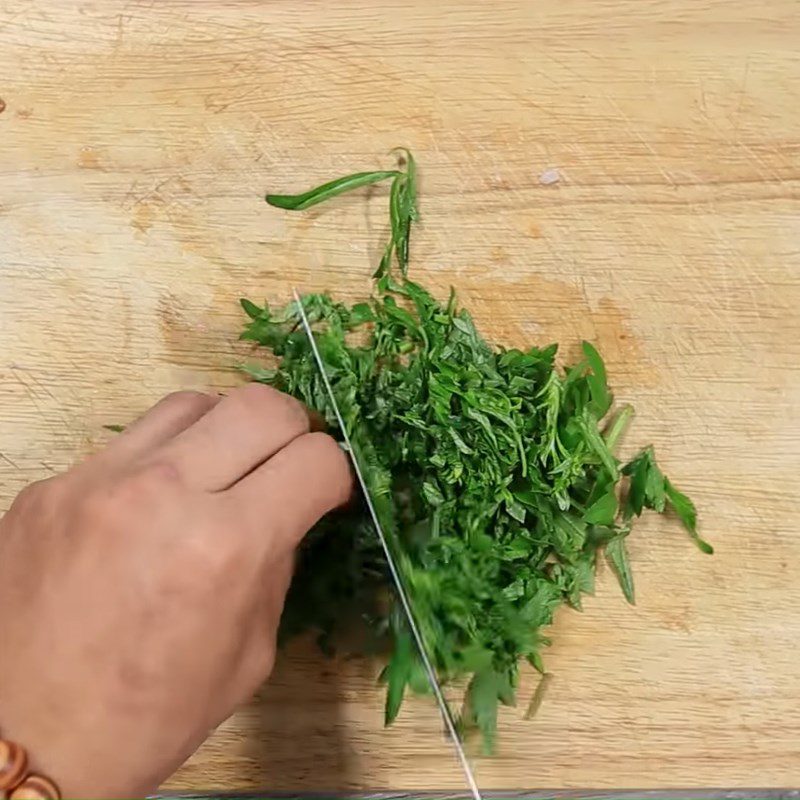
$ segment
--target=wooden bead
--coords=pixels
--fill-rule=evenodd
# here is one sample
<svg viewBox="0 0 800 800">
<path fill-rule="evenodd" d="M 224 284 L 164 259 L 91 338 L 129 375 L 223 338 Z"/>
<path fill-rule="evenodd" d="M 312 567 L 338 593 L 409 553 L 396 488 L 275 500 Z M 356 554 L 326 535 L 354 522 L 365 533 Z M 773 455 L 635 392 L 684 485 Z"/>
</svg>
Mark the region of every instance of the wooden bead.
<svg viewBox="0 0 800 800">
<path fill-rule="evenodd" d="M 0 739 L 0 792 L 7 792 L 21 781 L 25 775 L 27 767 L 27 755 L 24 749 L 16 743 Z"/>
<path fill-rule="evenodd" d="M 42 776 L 31 774 L 20 785 L 9 794 L 8 800 L 60 800 L 60 792 L 54 783 Z"/>
</svg>

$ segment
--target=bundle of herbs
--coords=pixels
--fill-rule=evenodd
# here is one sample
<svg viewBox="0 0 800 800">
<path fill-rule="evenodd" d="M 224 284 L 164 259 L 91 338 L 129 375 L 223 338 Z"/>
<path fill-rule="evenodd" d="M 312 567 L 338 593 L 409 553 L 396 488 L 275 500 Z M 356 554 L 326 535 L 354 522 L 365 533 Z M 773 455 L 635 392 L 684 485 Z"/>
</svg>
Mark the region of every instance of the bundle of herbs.
<svg viewBox="0 0 800 800">
<path fill-rule="evenodd" d="M 713 549 L 697 535 L 695 506 L 660 470 L 650 446 L 622 466 L 614 450 L 633 413 L 628 405 L 611 414 L 612 401 L 601 356 L 585 341 L 581 361 L 562 370 L 555 362 L 557 346 L 506 349 L 486 343 L 453 292 L 444 304 L 407 277 L 410 229 L 416 216 L 415 162 L 406 151 L 397 170 L 357 173 L 296 196 L 267 195 L 269 205 L 299 211 L 353 189 L 389 179 L 391 235 L 374 278 L 374 293 L 369 301 L 349 306 L 323 293 L 302 298 L 358 460 L 411 599 L 428 654 L 443 684 L 461 681 L 467 685 L 459 721 L 462 730 L 479 729 L 486 750 L 492 750 L 499 704 L 514 705 L 521 659 L 544 674 L 541 649 L 549 643 L 543 632 L 562 603 L 580 609 L 582 594 L 592 592 L 597 561 L 603 553 L 616 574 L 626 598 L 633 604 L 634 587 L 626 542 L 634 520 L 645 509 L 674 512 L 702 551 Z M 283 622 L 283 638 L 313 628 L 325 646 L 355 612 L 378 636 L 388 640 L 391 654 L 381 676 L 386 686 L 386 724 L 397 716 L 406 690 L 428 692 L 425 674 L 398 604 L 381 547 L 363 507 L 357 506 L 324 518 L 305 539 Z M 247 368 L 254 378 L 293 395 L 325 416 L 335 435 L 336 419 L 294 303 L 278 311 L 242 300 L 250 322 L 241 337 L 268 348 L 277 358 L 276 369 Z"/>
</svg>

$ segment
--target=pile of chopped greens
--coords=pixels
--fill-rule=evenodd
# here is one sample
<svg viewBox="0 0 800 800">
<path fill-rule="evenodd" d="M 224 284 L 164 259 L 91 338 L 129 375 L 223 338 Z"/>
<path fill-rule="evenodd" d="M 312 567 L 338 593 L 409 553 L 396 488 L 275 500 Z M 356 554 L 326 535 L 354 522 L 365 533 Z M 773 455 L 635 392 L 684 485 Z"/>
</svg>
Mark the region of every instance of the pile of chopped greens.
<svg viewBox="0 0 800 800">
<path fill-rule="evenodd" d="M 453 292 L 444 304 L 407 277 L 410 228 L 416 216 L 415 163 L 406 151 L 397 170 L 357 173 L 296 196 L 267 195 L 268 204 L 299 211 L 353 189 L 390 179 L 391 236 L 375 276 L 375 293 L 369 301 L 349 306 L 323 293 L 302 297 L 358 460 L 409 593 L 428 653 L 443 683 L 466 683 L 459 723 L 462 730 L 479 729 L 486 751 L 493 747 L 499 704 L 513 705 L 522 658 L 544 675 L 541 651 L 549 642 L 542 632 L 562 603 L 580 609 L 582 594 L 592 593 L 598 556 L 606 555 L 628 600 L 634 602 L 634 587 L 626 540 L 643 509 L 674 512 L 702 551 L 713 549 L 697 535 L 695 505 L 661 473 L 650 446 L 622 466 L 615 455 L 616 446 L 633 413 L 629 405 L 614 412 L 603 361 L 594 346 L 584 341 L 581 361 L 562 370 L 556 363 L 556 346 L 506 349 L 486 343 Z M 358 505 L 324 518 L 305 539 L 283 621 L 283 638 L 312 629 L 326 648 L 356 618 L 386 642 L 391 654 L 381 677 L 386 686 L 386 724 L 397 716 L 406 690 L 428 692 L 425 674 L 392 589 L 384 554 L 363 506 Z M 335 435 L 337 423 L 294 303 L 279 311 L 241 301 L 251 320 L 242 337 L 269 349 L 277 358 L 277 368 L 247 367 L 254 378 L 293 395 L 325 416 Z"/>
</svg>

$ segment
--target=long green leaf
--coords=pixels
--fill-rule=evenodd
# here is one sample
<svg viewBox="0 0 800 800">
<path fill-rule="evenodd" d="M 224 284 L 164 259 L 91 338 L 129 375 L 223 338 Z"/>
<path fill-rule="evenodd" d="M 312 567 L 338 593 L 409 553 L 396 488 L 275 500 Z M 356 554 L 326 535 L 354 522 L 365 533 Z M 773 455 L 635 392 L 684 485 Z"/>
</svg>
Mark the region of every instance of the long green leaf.
<svg viewBox="0 0 800 800">
<path fill-rule="evenodd" d="M 595 453 L 606 468 L 615 481 L 619 478 L 619 471 L 617 462 L 600 433 L 598 429 L 598 422 L 596 416 L 586 407 L 583 414 L 579 419 L 579 424 L 584 434 L 586 442 Z"/>
<path fill-rule="evenodd" d="M 529 703 L 528 707 L 523 718 L 527 720 L 533 719 L 540 708 L 544 699 L 548 687 L 552 679 L 552 673 L 543 672 Z"/>
<path fill-rule="evenodd" d="M 695 507 L 691 500 L 684 494 L 674 487 L 667 477 L 665 480 L 665 489 L 667 500 L 700 550 L 707 554 L 713 554 L 714 550 L 712 546 L 698 535 L 696 527 L 696 520 L 697 516 Z"/>
<path fill-rule="evenodd" d="M 612 402 L 612 396 L 608 389 L 605 365 L 602 358 L 594 346 L 587 341 L 582 341 L 582 348 L 591 371 L 587 377 L 592 399 L 592 410 L 598 419 L 602 419 L 607 412 Z"/>
<path fill-rule="evenodd" d="M 613 453 L 616 446 L 626 429 L 634 415 L 634 410 L 631 405 L 627 404 L 621 407 L 606 430 L 603 435 L 609 450 Z"/>
<path fill-rule="evenodd" d="M 403 174 L 396 170 L 389 171 L 378 171 L 357 173 L 331 181 L 300 194 L 292 195 L 266 194 L 265 200 L 269 205 L 288 210 L 303 210 L 347 192 Z"/>
<path fill-rule="evenodd" d="M 635 596 L 633 578 L 624 536 L 618 536 L 607 543 L 605 549 L 605 553 L 618 579 L 620 585 L 626 598 L 631 605 L 635 604 Z"/>
<path fill-rule="evenodd" d="M 402 704 L 406 686 L 411 676 L 413 654 L 411 637 L 405 630 L 396 635 L 394 652 L 381 678 L 382 682 L 387 683 L 387 689 L 385 709 L 385 724 L 389 725 L 394 721 Z"/>
</svg>

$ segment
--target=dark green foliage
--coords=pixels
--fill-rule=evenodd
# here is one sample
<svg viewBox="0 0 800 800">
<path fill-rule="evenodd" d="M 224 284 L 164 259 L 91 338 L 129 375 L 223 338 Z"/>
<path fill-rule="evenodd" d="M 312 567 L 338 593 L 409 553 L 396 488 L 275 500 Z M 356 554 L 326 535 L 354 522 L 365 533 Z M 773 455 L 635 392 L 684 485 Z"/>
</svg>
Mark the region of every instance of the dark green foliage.
<svg viewBox="0 0 800 800">
<path fill-rule="evenodd" d="M 626 544 L 632 521 L 645 508 L 674 510 L 703 551 L 711 548 L 697 536 L 694 506 L 659 471 L 650 447 L 621 468 L 613 450 L 633 411 L 624 406 L 605 424 L 612 402 L 603 361 L 593 346 L 584 342 L 582 361 L 563 370 L 555 365 L 556 346 L 506 350 L 487 344 L 453 294 L 442 304 L 406 276 L 410 226 L 416 215 L 414 161 L 406 152 L 404 170 L 353 175 L 293 198 L 268 196 L 268 201 L 284 208 L 303 208 L 346 190 L 391 177 L 390 207 L 391 237 L 376 275 L 376 294 L 367 302 L 350 307 L 324 294 L 303 297 L 338 402 L 392 551 L 396 554 L 430 657 L 443 683 L 467 679 L 460 727 L 480 729 L 486 749 L 492 748 L 499 704 L 514 705 L 520 659 L 544 672 L 540 651 L 549 641 L 541 634 L 563 602 L 580 609 L 581 595 L 593 591 L 596 558 L 604 549 L 628 600 L 633 603 L 633 583 Z M 375 634 L 386 638 L 392 652 L 381 679 L 387 685 L 386 722 L 395 719 L 407 688 L 423 693 L 427 688 L 419 659 L 394 599 L 383 553 L 362 508 L 358 506 L 325 518 L 305 539 L 283 624 L 283 637 L 308 629 L 319 630 L 324 647 L 341 627 L 360 617 Z M 276 369 L 247 368 L 250 375 L 297 397 L 324 415 L 335 432 L 336 421 L 294 305 L 276 312 L 243 300 L 250 322 L 242 336 L 268 348 L 277 358 Z M 396 279 L 389 270 L 393 254 L 401 270 Z M 545 683 L 530 708 L 539 704 Z"/>
</svg>

